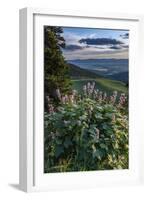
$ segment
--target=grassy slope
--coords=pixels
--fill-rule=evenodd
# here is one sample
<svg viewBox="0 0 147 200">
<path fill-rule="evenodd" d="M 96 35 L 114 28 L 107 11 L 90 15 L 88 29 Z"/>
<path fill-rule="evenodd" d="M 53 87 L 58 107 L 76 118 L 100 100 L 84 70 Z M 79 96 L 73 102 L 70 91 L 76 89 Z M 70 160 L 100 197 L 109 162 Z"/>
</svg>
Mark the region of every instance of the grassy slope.
<svg viewBox="0 0 147 200">
<path fill-rule="evenodd" d="M 84 85 L 88 83 L 86 82 L 93 82 L 93 80 L 96 84 L 95 83 L 95 88 L 101 90 L 99 91 L 104 91 L 108 93 L 108 94 L 112 94 L 113 91 L 118 91 L 120 93 L 127 93 L 127 89 L 122 82 L 109 80 L 110 79 L 99 78 L 97 79 L 90 79 L 72 80 L 73 85 L 73 89 L 75 89 L 79 91 L 80 92 L 81 92 Z"/>
<path fill-rule="evenodd" d="M 125 92 L 126 93 L 127 92 L 127 88 L 123 82 L 114 80 L 107 79 L 103 78 L 101 78 L 97 79 L 98 82 L 104 86 L 111 89 L 112 90 L 116 90 L 120 92 Z"/>
<path fill-rule="evenodd" d="M 82 69 L 74 65 L 70 65 L 70 76 L 72 77 L 73 89 L 75 89 L 79 91 L 80 93 L 82 90 L 83 86 L 89 82 L 93 82 L 94 81 L 96 83 L 95 88 L 96 88 L 102 91 L 106 91 L 109 94 L 116 90 L 117 91 L 120 93 L 125 92 L 123 93 L 127 93 L 127 88 L 123 82 L 114 80 L 107 79 L 92 72 L 84 69 Z"/>
<path fill-rule="evenodd" d="M 69 73 L 72 79 L 76 79 L 91 78 L 89 79 L 94 78 L 96 78 L 103 77 L 89 70 L 85 69 L 83 69 L 75 65 L 71 64 L 69 64 Z"/>
</svg>

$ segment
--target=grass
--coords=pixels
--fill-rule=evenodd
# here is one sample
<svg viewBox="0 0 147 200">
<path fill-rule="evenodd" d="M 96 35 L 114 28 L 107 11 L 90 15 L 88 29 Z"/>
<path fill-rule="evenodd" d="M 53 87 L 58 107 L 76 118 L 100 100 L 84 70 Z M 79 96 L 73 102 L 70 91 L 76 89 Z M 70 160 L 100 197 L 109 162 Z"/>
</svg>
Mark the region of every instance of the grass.
<svg viewBox="0 0 147 200">
<path fill-rule="evenodd" d="M 122 92 L 127 93 L 127 89 L 128 90 L 124 83 L 120 81 L 113 80 L 101 78 L 100 78 L 96 80 L 98 81 L 97 82 L 110 89 L 111 90 L 117 90 L 118 92 Z"/>
<path fill-rule="evenodd" d="M 86 82 L 93 82 L 94 80 L 95 84 L 95 88 L 100 90 L 101 91 L 105 91 L 109 94 L 110 94 L 114 91 L 118 91 L 120 93 L 127 93 L 128 90 L 124 83 L 119 81 L 112 80 L 104 78 L 99 78 L 95 79 L 76 79 L 72 80 L 73 85 L 73 89 L 75 89 L 79 91 L 77 92 L 81 92 L 84 85 L 88 83 Z"/>
<path fill-rule="evenodd" d="M 69 64 L 70 68 L 70 76 L 72 80 L 73 85 L 73 89 L 76 89 L 80 94 L 82 91 L 82 89 L 84 85 L 87 85 L 87 82 L 93 82 L 93 80 L 96 84 L 95 83 L 95 88 L 100 90 L 101 91 L 105 91 L 109 94 L 112 94 L 113 91 L 118 91 L 118 93 L 127 93 L 128 91 L 128 89 L 123 82 L 117 80 L 113 80 L 111 79 L 105 78 L 94 73 L 88 70 L 84 69 L 81 68 L 71 64 Z"/>
</svg>

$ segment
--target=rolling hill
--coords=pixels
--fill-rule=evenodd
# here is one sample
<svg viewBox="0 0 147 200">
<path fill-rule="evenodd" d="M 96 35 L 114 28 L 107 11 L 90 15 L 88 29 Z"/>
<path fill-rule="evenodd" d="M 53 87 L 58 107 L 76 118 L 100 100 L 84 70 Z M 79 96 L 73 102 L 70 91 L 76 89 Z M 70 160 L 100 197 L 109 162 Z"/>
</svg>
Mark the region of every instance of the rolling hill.
<svg viewBox="0 0 147 200">
<path fill-rule="evenodd" d="M 98 78 L 103 77 L 89 70 L 85 69 L 83 69 L 73 64 L 68 64 L 69 66 L 69 74 L 72 78 L 73 79 L 91 78 Z"/>
<path fill-rule="evenodd" d="M 120 73 L 119 73 L 108 76 L 108 78 L 113 79 L 111 80 L 116 80 L 121 81 L 125 83 L 128 83 L 128 72 L 122 72 Z"/>
<path fill-rule="evenodd" d="M 113 94 L 111 93 L 115 90 L 119 92 L 117 93 L 127 93 L 128 89 L 124 83 L 120 81 L 110 79 L 106 78 L 105 78 L 86 69 L 83 69 L 72 64 L 69 64 L 69 73 L 71 77 L 73 86 L 73 89 L 75 89 L 79 91 L 79 92 L 83 92 L 82 91 L 83 86 L 89 82 L 95 82 L 95 88 L 101 90 L 101 91 L 105 91 L 109 94 Z"/>
</svg>

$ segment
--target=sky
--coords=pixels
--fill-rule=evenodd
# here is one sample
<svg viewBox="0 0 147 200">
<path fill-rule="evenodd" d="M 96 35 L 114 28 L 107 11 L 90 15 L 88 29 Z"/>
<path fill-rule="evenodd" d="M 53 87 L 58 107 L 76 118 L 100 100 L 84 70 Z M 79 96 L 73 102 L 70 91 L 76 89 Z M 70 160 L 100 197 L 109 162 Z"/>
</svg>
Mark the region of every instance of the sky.
<svg viewBox="0 0 147 200">
<path fill-rule="evenodd" d="M 62 49 L 63 53 L 64 56 L 66 60 L 70 60 L 83 59 L 83 60 L 88 59 L 102 59 L 107 58 L 112 59 L 110 58 L 119 59 L 128 59 L 129 39 L 129 31 L 127 30 L 119 30 L 91 28 L 63 27 L 63 36 L 65 40 L 66 44 L 66 48 Z"/>
</svg>

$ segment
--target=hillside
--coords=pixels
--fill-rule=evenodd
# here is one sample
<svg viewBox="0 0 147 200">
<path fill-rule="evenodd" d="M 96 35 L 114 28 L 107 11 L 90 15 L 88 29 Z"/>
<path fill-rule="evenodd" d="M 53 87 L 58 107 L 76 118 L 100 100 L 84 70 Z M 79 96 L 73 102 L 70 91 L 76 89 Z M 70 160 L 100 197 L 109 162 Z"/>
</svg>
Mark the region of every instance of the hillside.
<svg viewBox="0 0 147 200">
<path fill-rule="evenodd" d="M 128 72 L 120 72 L 122 73 L 118 73 L 113 75 L 108 76 L 109 79 L 121 81 L 125 83 L 128 83 Z"/>
<path fill-rule="evenodd" d="M 108 95 L 110 95 L 114 92 L 112 91 L 116 91 L 120 94 L 121 93 L 127 93 L 128 89 L 127 88 L 123 82 L 113 80 L 102 78 L 99 78 L 95 79 L 82 79 L 72 80 L 73 88 L 74 89 L 75 89 L 81 93 L 84 85 L 85 85 L 89 82 L 95 82 L 95 89 L 97 89 L 104 92 L 107 92 Z"/>
<path fill-rule="evenodd" d="M 102 91 L 106 91 L 109 95 L 112 94 L 113 91 L 116 90 L 120 93 L 122 92 L 127 93 L 127 88 L 123 82 L 106 78 L 103 77 L 93 72 L 86 69 L 83 69 L 72 64 L 69 64 L 69 73 L 72 79 L 73 89 L 75 89 L 79 91 L 79 92 L 83 92 L 82 91 L 83 86 L 87 84 L 89 82 L 95 82 L 95 88 L 100 90 Z"/>
<path fill-rule="evenodd" d="M 129 62 L 128 64 L 128 59 L 88 59 L 84 60 L 68 60 L 68 63 L 72 64 L 81 68 L 84 69 L 88 70 L 94 73 L 104 77 L 108 77 L 111 73 L 111 75 L 118 73 L 128 72 L 128 68 Z"/>
<path fill-rule="evenodd" d="M 92 78 L 96 79 L 94 78 L 98 78 L 103 77 L 89 70 L 85 69 L 83 69 L 73 64 L 69 64 L 71 63 L 67 64 L 69 65 L 69 73 L 73 80 L 74 79 L 79 79 L 88 78 Z"/>
</svg>

